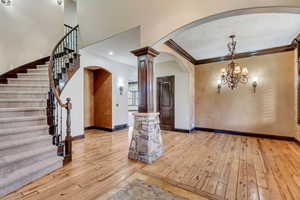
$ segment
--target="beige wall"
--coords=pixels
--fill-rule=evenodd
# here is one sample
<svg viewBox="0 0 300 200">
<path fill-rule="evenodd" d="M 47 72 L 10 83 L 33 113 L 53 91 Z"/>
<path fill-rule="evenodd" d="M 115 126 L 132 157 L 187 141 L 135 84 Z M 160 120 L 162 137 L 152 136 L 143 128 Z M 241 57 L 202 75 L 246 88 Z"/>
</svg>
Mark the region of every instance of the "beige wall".
<svg viewBox="0 0 300 200">
<path fill-rule="evenodd" d="M 196 96 L 195 100 L 196 110 L 196 127 L 200 127 L 218 129 L 246 132 L 287 136 L 295 137 L 295 108 L 295 72 L 294 51 L 289 52 L 246 58 L 237 60 L 241 66 L 247 66 L 250 78 L 248 85 L 240 85 L 238 89 L 232 90 L 226 87 L 223 87 L 220 94 L 217 93 L 217 80 L 219 76 L 220 69 L 226 66 L 228 62 L 222 62 L 200 65 L 196 66 L 195 75 L 195 92 Z M 258 76 L 258 85 L 256 93 L 253 93 L 252 84 L 252 78 Z"/>
<path fill-rule="evenodd" d="M 72 0 L 64 0 L 64 23 L 73 27 L 77 25 L 78 24 L 77 19 L 77 8 L 76 3 Z"/>
<path fill-rule="evenodd" d="M 295 104 L 295 108 L 294 106 L 295 112 L 295 116 L 296 132 L 296 138 L 299 142 L 300 140 L 300 125 L 298 123 L 298 105 L 297 101 L 298 103 L 298 97 L 299 99 L 298 95 L 295 95 L 295 99 L 294 97 L 296 103 Z M 298 49 L 296 48 L 294 52 L 294 56 L 295 68 L 296 69 L 294 73 L 295 77 L 295 83 L 294 85 L 295 91 L 298 91 L 298 78 L 299 80 L 298 75 L 299 77 L 298 72 L 298 68 L 299 70 L 298 63 Z"/>
<path fill-rule="evenodd" d="M 292 8 L 300 7 L 300 0 L 270 0 L 266 1 L 258 0 L 233 0 L 229 1 L 211 0 L 141 0 L 88 0 L 77 0 L 78 6 L 78 20 L 80 27 L 83 45 L 84 46 L 110 37 L 121 32 L 126 31 L 134 27 L 141 26 L 141 46 L 151 46 L 161 39 L 179 28 L 196 20 L 221 13 L 239 9 L 272 6 L 288 6 Z M 281 9 L 277 8 L 272 10 L 272 12 L 278 11 Z M 226 16 L 232 15 L 230 13 L 225 15 Z"/>
<path fill-rule="evenodd" d="M 63 35 L 64 11 L 63 6 L 58 6 L 56 0 L 20 0 L 16 1 L 13 1 L 11 7 L 7 7 L 0 4 L 0 20 L 1 18 L 0 29 L 1 34 L 0 41 L 0 74 L 19 66 L 50 55 L 51 51 L 59 40 Z"/>
</svg>

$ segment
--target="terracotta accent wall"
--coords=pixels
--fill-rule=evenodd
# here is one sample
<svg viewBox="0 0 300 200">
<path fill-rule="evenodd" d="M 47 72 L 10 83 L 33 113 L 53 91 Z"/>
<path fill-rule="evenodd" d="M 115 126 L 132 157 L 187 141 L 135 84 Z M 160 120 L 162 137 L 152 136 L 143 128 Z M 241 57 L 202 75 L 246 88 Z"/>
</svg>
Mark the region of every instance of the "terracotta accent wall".
<svg viewBox="0 0 300 200">
<path fill-rule="evenodd" d="M 111 73 L 101 69 L 95 70 L 85 69 L 84 72 L 84 127 L 97 126 L 103 128 L 107 128 L 112 129 L 112 77 Z"/>
<path fill-rule="evenodd" d="M 232 90 L 226 87 L 223 87 L 220 94 L 217 93 L 217 82 L 221 68 L 226 66 L 229 62 L 222 62 L 199 65 L 196 66 L 195 75 L 195 101 L 196 111 L 195 115 L 196 127 L 230 130 L 244 132 L 278 135 L 296 137 L 295 128 L 295 97 L 296 93 L 295 88 L 295 59 L 294 51 L 282 53 L 262 56 L 258 56 L 236 60 L 242 66 L 246 66 L 249 71 L 249 83 L 245 85 L 240 85 L 238 89 Z M 252 78 L 258 76 L 258 85 L 256 93 L 253 92 L 252 83 Z"/>
<path fill-rule="evenodd" d="M 94 124 L 99 127 L 112 129 L 112 76 L 110 73 L 103 70 L 96 70 L 94 73 Z"/>
<path fill-rule="evenodd" d="M 84 72 L 84 127 L 87 127 L 94 126 L 94 72 L 91 70 L 85 69 Z"/>
</svg>

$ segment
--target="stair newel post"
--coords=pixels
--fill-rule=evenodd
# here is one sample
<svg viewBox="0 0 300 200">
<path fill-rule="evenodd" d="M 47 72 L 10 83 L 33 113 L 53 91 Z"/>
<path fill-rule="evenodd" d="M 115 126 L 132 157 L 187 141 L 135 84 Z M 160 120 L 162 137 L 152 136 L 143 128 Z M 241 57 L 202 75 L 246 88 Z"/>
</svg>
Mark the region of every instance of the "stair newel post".
<svg viewBox="0 0 300 200">
<path fill-rule="evenodd" d="M 65 153 L 64 164 L 69 162 L 72 161 L 72 145 L 71 128 L 71 108 L 72 110 L 71 98 L 67 98 L 66 101 L 67 101 L 66 104 L 67 115 L 66 122 L 66 130 L 65 147 Z"/>
</svg>

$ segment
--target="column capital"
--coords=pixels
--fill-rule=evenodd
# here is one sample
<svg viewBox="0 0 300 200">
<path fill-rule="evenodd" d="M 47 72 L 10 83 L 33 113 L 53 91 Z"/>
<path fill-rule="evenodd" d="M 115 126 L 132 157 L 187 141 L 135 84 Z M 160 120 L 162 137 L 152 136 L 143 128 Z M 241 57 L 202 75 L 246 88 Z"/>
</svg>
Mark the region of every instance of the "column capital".
<svg viewBox="0 0 300 200">
<path fill-rule="evenodd" d="M 135 55 L 135 56 L 150 55 L 154 57 L 158 56 L 160 53 L 156 50 L 150 47 L 145 47 L 143 48 L 131 51 L 131 53 Z"/>
</svg>

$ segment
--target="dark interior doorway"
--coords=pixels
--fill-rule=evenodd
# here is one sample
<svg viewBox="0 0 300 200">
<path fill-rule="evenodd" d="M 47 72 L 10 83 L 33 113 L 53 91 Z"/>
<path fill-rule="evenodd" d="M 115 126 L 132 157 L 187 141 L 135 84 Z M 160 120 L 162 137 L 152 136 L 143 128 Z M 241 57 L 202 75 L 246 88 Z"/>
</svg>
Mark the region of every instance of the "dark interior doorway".
<svg viewBox="0 0 300 200">
<path fill-rule="evenodd" d="M 166 76 L 164 77 L 158 77 L 157 80 L 157 110 L 160 114 L 160 126 L 162 130 L 174 130 L 175 126 L 175 94 L 174 96 L 175 90 L 175 76 Z"/>
</svg>

